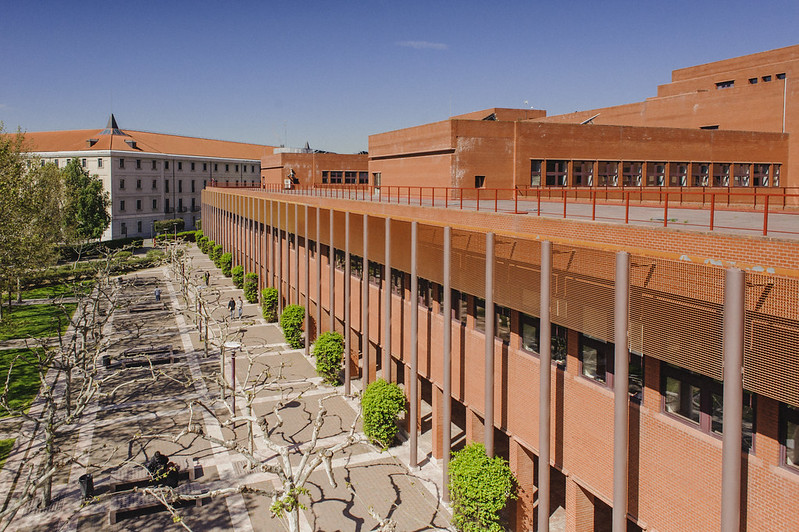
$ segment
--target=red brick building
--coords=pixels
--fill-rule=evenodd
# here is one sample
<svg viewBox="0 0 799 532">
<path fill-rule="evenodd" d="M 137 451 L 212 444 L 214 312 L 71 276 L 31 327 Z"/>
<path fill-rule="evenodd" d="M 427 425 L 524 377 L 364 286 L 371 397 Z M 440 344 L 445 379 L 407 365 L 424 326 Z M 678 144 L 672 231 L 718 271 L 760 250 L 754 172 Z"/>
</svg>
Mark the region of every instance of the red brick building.
<svg viewBox="0 0 799 532">
<path fill-rule="evenodd" d="M 204 233 L 234 253 L 234 261 L 281 291 L 283 303 L 300 303 L 308 309 L 307 339 L 332 328 L 344 333 L 349 354 L 345 376 L 367 382 L 381 375 L 403 385 L 409 400 L 408 425 L 414 462 L 419 436 L 431 432 L 433 458 L 446 465 L 449 450 L 472 440 L 484 441 L 490 452 L 507 458 L 519 481 L 520 497 L 509 515 L 515 530 L 547 529 L 538 511 L 565 516 L 566 530 L 796 530 L 794 503 L 799 497 L 799 242 L 795 237 L 746 236 L 697 230 L 540 217 L 516 212 L 488 212 L 400 201 L 374 201 L 375 195 L 340 199 L 305 190 L 303 194 L 214 188 L 202 192 Z M 692 103 L 683 124 L 646 124 L 576 123 L 612 112 L 550 120 L 538 112 L 501 109 L 370 137 L 369 171 L 372 185 L 481 188 L 561 187 L 713 188 L 717 169 L 728 163 L 730 183 L 718 182 L 718 188 L 739 188 L 790 188 L 793 139 L 769 122 L 757 131 L 731 131 L 722 114 L 697 117 Z M 675 78 L 656 106 L 668 105 L 669 91 L 682 91 L 673 101 L 732 96 L 784 84 L 783 93 L 791 102 L 790 77 L 799 46 L 675 72 Z M 718 77 L 722 86 L 700 93 L 688 88 Z M 749 164 L 748 181 L 734 170 Z M 648 183 L 651 176 L 662 176 L 665 184 Z M 541 162 L 538 186 L 534 181 L 537 160 Z"/>
</svg>

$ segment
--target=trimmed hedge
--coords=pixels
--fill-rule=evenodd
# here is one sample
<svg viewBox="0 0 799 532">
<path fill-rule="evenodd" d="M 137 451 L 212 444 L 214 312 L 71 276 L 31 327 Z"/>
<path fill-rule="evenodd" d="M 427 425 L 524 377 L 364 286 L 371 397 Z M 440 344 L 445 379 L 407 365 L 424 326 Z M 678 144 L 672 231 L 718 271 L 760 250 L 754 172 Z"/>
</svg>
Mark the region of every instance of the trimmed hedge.
<svg viewBox="0 0 799 532">
<path fill-rule="evenodd" d="M 262 316 L 266 321 L 271 323 L 277 321 L 278 299 L 278 292 L 276 288 L 269 287 L 262 290 L 261 293 L 261 302 Z"/>
<path fill-rule="evenodd" d="M 305 309 L 299 305 L 293 304 L 285 307 L 280 318 L 280 325 L 287 343 L 294 349 L 298 349 L 304 346 L 302 339 L 303 325 Z"/>
<path fill-rule="evenodd" d="M 177 238 L 189 242 L 196 242 L 196 231 L 185 231 L 177 233 Z M 175 237 L 174 233 L 164 233 L 156 236 L 154 239 L 156 241 L 175 240 Z"/>
<path fill-rule="evenodd" d="M 77 281 L 91 279 L 96 276 L 98 268 L 104 266 L 104 261 L 81 261 L 32 272 L 21 281 L 23 288 L 55 285 L 71 281 Z M 111 264 L 110 270 L 112 274 L 120 274 L 156 266 L 166 257 L 162 250 L 148 250 L 146 255 L 134 255 L 127 251 L 118 252 Z"/>
<path fill-rule="evenodd" d="M 363 427 L 365 435 L 373 442 L 379 445 L 385 450 L 393 444 L 398 430 L 396 423 L 398 414 L 404 410 L 406 402 L 403 391 L 398 385 L 386 381 L 382 379 L 378 379 L 367 386 L 362 398 L 363 420 Z"/>
<path fill-rule="evenodd" d="M 212 257 L 213 249 L 214 249 L 216 245 L 215 241 L 209 239 L 207 242 L 206 247 L 205 253 L 209 258 L 213 260 L 213 255 Z"/>
<path fill-rule="evenodd" d="M 222 272 L 226 277 L 231 277 L 232 273 L 231 271 L 232 259 L 232 253 L 228 252 L 222 254 L 219 260 L 219 265 Z"/>
<path fill-rule="evenodd" d="M 340 373 L 342 364 L 344 348 L 344 339 L 340 333 L 331 331 L 321 334 L 314 344 L 313 354 L 316 360 L 316 371 L 319 376 L 323 377 L 324 381 L 335 386 L 340 384 Z"/>
<path fill-rule="evenodd" d="M 245 274 L 244 287 L 244 296 L 248 303 L 257 303 L 258 297 L 258 275 L 252 272 Z"/>
<path fill-rule="evenodd" d="M 207 247 L 208 241 L 209 241 L 207 237 L 204 236 L 197 240 L 198 249 L 199 248 L 202 253 L 207 254 Z"/>
<path fill-rule="evenodd" d="M 65 245 L 59 246 L 58 253 L 60 260 L 73 262 L 79 259 L 98 257 L 103 253 L 109 251 L 129 247 L 133 249 L 141 248 L 143 244 L 143 238 L 139 237 L 130 237 L 99 242 L 91 242 L 78 247 L 80 248 L 80 257 L 76 248 L 77 247 Z"/>
<path fill-rule="evenodd" d="M 509 500 L 517 498 L 516 489 L 516 481 L 507 461 L 500 457 L 489 458 L 482 443 L 473 442 L 461 450 L 455 452 L 449 466 L 449 488 L 452 500 L 453 522 L 458 530 L 465 532 L 501 532 L 505 529 L 499 515 Z"/>
<path fill-rule="evenodd" d="M 212 260 L 217 268 L 221 268 L 221 258 L 223 254 L 223 249 L 222 245 L 214 245 L 210 255 L 211 260 Z"/>
<path fill-rule="evenodd" d="M 234 286 L 239 289 L 243 288 L 244 284 L 244 267 L 240 265 L 237 265 L 230 270 Z"/>
<path fill-rule="evenodd" d="M 175 219 L 171 219 L 156 221 L 154 223 L 154 229 L 156 233 L 173 232 L 176 230 L 178 232 L 182 232 L 185 227 L 185 221 L 181 218 L 177 218 Z"/>
</svg>

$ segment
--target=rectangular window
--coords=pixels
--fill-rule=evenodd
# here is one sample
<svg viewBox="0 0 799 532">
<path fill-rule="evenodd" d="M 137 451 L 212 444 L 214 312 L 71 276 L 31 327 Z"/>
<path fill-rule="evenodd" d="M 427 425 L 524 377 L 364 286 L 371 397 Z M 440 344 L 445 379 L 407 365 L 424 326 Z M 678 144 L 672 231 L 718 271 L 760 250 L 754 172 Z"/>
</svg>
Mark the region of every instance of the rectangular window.
<svg viewBox="0 0 799 532">
<path fill-rule="evenodd" d="M 573 174 L 574 186 L 593 186 L 593 168 L 594 164 L 593 161 L 573 161 Z"/>
<path fill-rule="evenodd" d="M 405 283 L 404 281 L 405 277 L 404 272 L 393 268 L 391 270 L 391 292 L 401 297 L 404 297 Z"/>
<path fill-rule="evenodd" d="M 752 78 L 749 78 L 749 84 L 757 84 L 758 82 L 758 78 L 756 77 Z"/>
<path fill-rule="evenodd" d="M 167 180 L 165 180 L 165 185 L 164 189 L 166 193 L 169 193 L 169 181 Z"/>
<path fill-rule="evenodd" d="M 439 314 L 443 314 L 443 286 L 437 283 L 431 283 L 432 289 L 433 298 L 437 304 L 437 311 Z"/>
<path fill-rule="evenodd" d="M 726 81 L 720 82 L 715 83 L 716 89 L 723 89 L 732 88 L 734 85 L 734 80 L 730 80 Z"/>
<path fill-rule="evenodd" d="M 153 199 L 152 202 L 152 209 L 153 211 L 157 210 L 157 199 Z"/>
<path fill-rule="evenodd" d="M 102 158 L 98 158 L 97 160 L 97 164 L 98 168 L 103 168 L 103 160 Z M 58 166 L 57 159 L 56 162 L 56 166 Z"/>
<path fill-rule="evenodd" d="M 87 160 L 86 158 L 82 158 L 81 161 L 81 166 L 84 168 L 86 168 L 87 164 Z"/>
<path fill-rule="evenodd" d="M 178 198 L 178 212 L 184 212 L 183 203 L 183 198 Z"/>
<path fill-rule="evenodd" d="M 235 172 L 238 173 L 239 171 L 239 165 L 237 164 L 235 164 Z"/>
<path fill-rule="evenodd" d="M 629 368 L 628 372 L 629 382 L 629 386 L 628 391 L 631 401 L 640 404 L 643 398 L 644 382 L 644 358 L 642 354 L 630 351 L 629 356 Z"/>
<path fill-rule="evenodd" d="M 345 171 L 344 174 L 344 180 L 345 184 L 356 184 L 357 177 L 357 173 L 352 171 Z"/>
<path fill-rule="evenodd" d="M 337 270 L 343 271 L 345 266 L 345 251 L 338 249 L 334 249 L 334 263 Z"/>
<path fill-rule="evenodd" d="M 137 224 L 137 233 L 141 234 L 142 232 L 142 221 L 138 221 Z"/>
<path fill-rule="evenodd" d="M 322 171 L 322 183 L 324 184 L 328 184 L 329 180 L 329 172 L 327 171 Z"/>
<path fill-rule="evenodd" d="M 713 163 L 713 186 L 720 186 L 725 187 L 729 186 L 730 168 L 730 163 Z"/>
<path fill-rule="evenodd" d="M 179 161 L 177 164 L 177 170 L 181 171 L 182 169 L 182 162 Z"/>
<path fill-rule="evenodd" d="M 475 182 L 474 187 L 477 189 L 486 187 L 485 186 L 485 184 L 486 176 L 482 175 L 476 175 L 475 178 Z"/>
<path fill-rule="evenodd" d="M 141 179 L 137 179 L 136 182 L 136 187 L 139 191 L 142 187 Z"/>
<path fill-rule="evenodd" d="M 152 162 L 152 170 L 157 170 L 157 162 L 158 161 L 154 160 Z"/>
<path fill-rule="evenodd" d="M 154 179 L 152 181 L 152 189 L 155 190 L 157 189 L 157 181 L 158 180 Z"/>
<path fill-rule="evenodd" d="M 564 160 L 546 160 L 546 182 L 547 186 L 566 186 L 567 184 L 568 161 Z"/>
<path fill-rule="evenodd" d="M 165 198 L 165 213 L 167 213 L 171 212 L 170 207 L 170 202 L 169 198 Z"/>
<path fill-rule="evenodd" d="M 378 286 L 381 284 L 383 276 L 383 265 L 369 260 L 368 275 L 368 279 L 370 283 Z"/>
<path fill-rule="evenodd" d="M 502 342 L 507 344 L 510 342 L 511 326 L 511 313 L 509 308 L 496 305 L 495 308 L 495 337 L 499 338 Z"/>
<path fill-rule="evenodd" d="M 358 175 L 358 184 L 368 184 L 368 172 L 359 172 Z"/>
<path fill-rule="evenodd" d="M 781 80 L 787 79 L 786 78 L 786 74 L 784 73 L 780 73 L 776 74 L 776 79 Z"/>
<path fill-rule="evenodd" d="M 665 186 L 666 163 L 662 162 L 647 162 L 646 179 L 646 186 Z"/>
<path fill-rule="evenodd" d="M 674 162 L 669 163 L 669 186 L 680 187 L 687 185 L 688 167 L 688 163 Z"/>
<path fill-rule="evenodd" d="M 762 79 L 763 82 L 769 82 L 772 80 L 772 76 L 770 75 L 765 75 L 767 76 L 763 76 Z"/>
<path fill-rule="evenodd" d="M 758 187 L 769 187 L 769 164 L 754 164 L 753 181 L 753 186 Z"/>
<path fill-rule="evenodd" d="M 136 210 L 139 211 L 141 210 L 141 200 L 139 199 L 137 200 L 136 201 Z"/>
<path fill-rule="evenodd" d="M 799 409 L 785 404 L 781 404 L 781 422 L 780 424 L 782 445 L 785 451 L 785 463 L 786 465 L 799 471 Z"/>
<path fill-rule="evenodd" d="M 699 187 L 704 187 L 709 185 L 709 181 L 710 163 L 692 163 L 692 185 Z"/>
<path fill-rule="evenodd" d="M 255 166 L 253 165 L 251 165 L 251 172 L 254 173 L 255 173 Z"/>
<path fill-rule="evenodd" d="M 124 179 L 120 179 L 119 182 L 119 188 L 120 190 L 124 190 L 125 188 L 125 181 Z"/>
<path fill-rule="evenodd" d="M 182 180 L 178 180 L 178 193 L 182 193 Z"/>
<path fill-rule="evenodd" d="M 613 348 L 614 344 L 603 341 L 582 333 L 580 335 L 580 351 L 581 371 L 582 375 L 602 383 L 606 383 L 612 386 L 613 352 Z"/>
<path fill-rule="evenodd" d="M 530 316 L 521 312 L 520 317 L 521 347 L 526 350 L 539 354 L 540 336 L 540 321 L 538 317 Z M 567 348 L 567 328 L 555 324 L 551 324 L 550 337 L 550 343 L 551 359 L 557 363 L 560 367 L 565 367 Z"/>
<path fill-rule="evenodd" d="M 54 159 L 53 162 L 56 167 L 58 167 L 58 159 Z M 98 163 L 99 162 L 103 159 L 98 159 Z M 97 165 L 100 167 L 101 167 L 101 165 Z"/>
<path fill-rule="evenodd" d="M 196 212 L 196 198 L 192 197 L 191 200 L 191 208 L 192 212 Z"/>
<path fill-rule="evenodd" d="M 169 161 L 164 161 L 164 169 L 167 170 L 169 169 Z"/>
<path fill-rule="evenodd" d="M 214 163 L 214 172 L 218 171 L 218 164 L 216 163 Z"/>
<path fill-rule="evenodd" d="M 643 162 L 624 161 L 622 165 L 622 180 L 623 186 L 630 186 L 634 187 L 641 186 L 642 178 Z"/>
<path fill-rule="evenodd" d="M 542 160 L 531 160 L 530 187 L 541 187 L 541 182 Z"/>
<path fill-rule="evenodd" d="M 451 291 L 452 319 L 456 319 L 465 325 L 467 321 L 468 309 L 468 295 L 462 292 L 452 289 Z"/>
<path fill-rule="evenodd" d="M 203 163 L 203 171 L 207 171 L 207 163 Z"/>
<path fill-rule="evenodd" d="M 739 187 L 749 187 L 750 169 L 750 165 L 745 163 L 735 163 L 733 167 L 734 174 L 733 177 L 733 182 L 732 186 Z"/>
<path fill-rule="evenodd" d="M 780 171 L 781 165 L 779 164 L 774 164 L 773 167 L 773 186 L 778 187 L 780 186 Z"/>
<path fill-rule="evenodd" d="M 124 160 L 125 159 L 121 158 L 119 160 L 119 167 L 120 169 L 124 169 L 125 167 Z"/>
<path fill-rule="evenodd" d="M 474 308 L 475 330 L 482 332 L 485 332 L 485 300 L 482 298 L 474 297 L 474 303 L 475 307 Z"/>
<path fill-rule="evenodd" d="M 195 180 L 191 180 L 191 193 L 195 193 Z"/>
<path fill-rule="evenodd" d="M 136 159 L 136 169 L 141 169 L 141 159 Z"/>
<path fill-rule="evenodd" d="M 330 183 L 333 184 L 341 184 L 342 182 L 343 176 L 343 172 L 341 171 L 331 171 L 330 174 Z"/>
<path fill-rule="evenodd" d="M 125 211 L 125 200 L 120 200 L 120 205 L 119 203 L 120 209 L 120 211 Z"/>
<path fill-rule="evenodd" d="M 225 172 L 229 172 L 229 164 L 225 164 Z"/>
<path fill-rule="evenodd" d="M 196 163 L 192 162 L 190 164 L 190 169 L 191 171 L 195 171 L 195 164 Z"/>
<path fill-rule="evenodd" d="M 122 222 L 120 226 L 121 232 L 123 236 L 126 236 L 127 234 L 127 230 L 126 223 L 124 222 Z"/>
<path fill-rule="evenodd" d="M 432 310 L 432 283 L 426 279 L 421 278 L 417 278 L 417 304 L 426 308 Z"/>
<path fill-rule="evenodd" d="M 351 276 L 355 277 L 358 279 L 362 279 L 363 271 L 363 261 L 362 257 L 356 255 L 350 254 L 350 270 Z"/>
<path fill-rule="evenodd" d="M 614 161 L 598 161 L 597 180 L 597 185 L 601 187 L 613 186 L 617 186 L 618 182 L 618 162 Z"/>
</svg>

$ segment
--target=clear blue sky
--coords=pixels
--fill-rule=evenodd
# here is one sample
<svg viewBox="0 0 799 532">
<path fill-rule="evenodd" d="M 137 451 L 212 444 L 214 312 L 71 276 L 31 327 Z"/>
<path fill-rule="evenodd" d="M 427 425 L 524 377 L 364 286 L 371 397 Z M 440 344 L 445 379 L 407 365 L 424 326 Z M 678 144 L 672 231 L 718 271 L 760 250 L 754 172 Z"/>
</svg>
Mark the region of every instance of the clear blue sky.
<svg viewBox="0 0 799 532">
<path fill-rule="evenodd" d="M 445 119 L 449 116 L 491 107 L 534 107 L 555 114 L 636 101 L 655 95 L 657 85 L 670 81 L 670 70 L 799 43 L 799 0 L 726 1 L 674 0 L 520 2 L 464 1 L 280 2 L 208 1 L 186 2 L 72 2 L 0 0 L 0 72 L 0 117 L 8 131 L 19 126 L 26 131 L 102 128 L 112 110 L 123 128 L 278 145 L 301 146 L 307 141 L 315 148 L 346 153 L 367 149 L 368 135 Z"/>
</svg>

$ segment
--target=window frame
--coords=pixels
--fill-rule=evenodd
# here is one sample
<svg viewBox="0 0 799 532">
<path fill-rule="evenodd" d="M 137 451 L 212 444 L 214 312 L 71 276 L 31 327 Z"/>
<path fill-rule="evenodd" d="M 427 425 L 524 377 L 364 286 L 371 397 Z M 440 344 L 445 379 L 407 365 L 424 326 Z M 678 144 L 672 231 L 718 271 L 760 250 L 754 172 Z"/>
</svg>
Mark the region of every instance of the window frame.
<svg viewBox="0 0 799 532">
<path fill-rule="evenodd" d="M 780 464 L 786 469 L 799 475 L 799 408 L 793 407 L 784 403 L 780 403 L 779 408 L 779 431 L 780 453 Z M 794 446 L 793 450 L 794 460 L 795 463 L 788 463 L 788 449 L 787 445 L 789 422 L 795 426 L 793 442 Z"/>
</svg>

